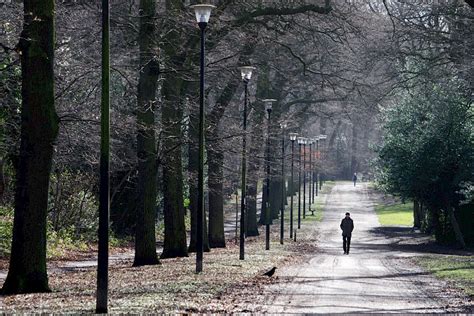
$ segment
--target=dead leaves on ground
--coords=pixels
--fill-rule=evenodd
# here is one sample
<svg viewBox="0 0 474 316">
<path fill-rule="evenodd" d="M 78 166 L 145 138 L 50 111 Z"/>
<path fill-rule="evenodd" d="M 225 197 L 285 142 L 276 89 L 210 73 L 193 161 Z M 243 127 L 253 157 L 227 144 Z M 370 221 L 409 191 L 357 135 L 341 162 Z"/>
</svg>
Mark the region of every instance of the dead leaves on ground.
<svg viewBox="0 0 474 316">
<path fill-rule="evenodd" d="M 239 260 L 239 245 L 233 241 L 229 241 L 226 249 L 214 249 L 209 253 L 204 253 L 204 273 L 195 275 L 195 257 L 193 253 L 189 257 L 162 260 L 162 265 L 139 267 L 132 267 L 132 260 L 118 260 L 111 265 L 109 275 L 109 311 L 113 313 L 122 313 L 163 312 L 167 313 L 200 312 L 258 312 L 266 299 L 263 293 L 264 286 L 279 281 L 278 272 L 271 278 L 259 276 L 273 266 L 281 267 L 293 263 L 305 254 L 314 250 L 314 233 L 300 234 L 302 240 L 296 243 L 289 241 L 284 245 L 278 244 L 276 231 L 272 238 L 271 251 L 264 250 L 264 233 L 258 237 L 248 238 L 246 244 L 246 260 Z M 49 280 L 53 293 L 19 295 L 2 297 L 1 312 L 8 313 L 22 312 L 47 313 L 61 312 L 76 313 L 93 313 L 95 308 L 96 267 L 66 270 L 53 270 Z"/>
</svg>

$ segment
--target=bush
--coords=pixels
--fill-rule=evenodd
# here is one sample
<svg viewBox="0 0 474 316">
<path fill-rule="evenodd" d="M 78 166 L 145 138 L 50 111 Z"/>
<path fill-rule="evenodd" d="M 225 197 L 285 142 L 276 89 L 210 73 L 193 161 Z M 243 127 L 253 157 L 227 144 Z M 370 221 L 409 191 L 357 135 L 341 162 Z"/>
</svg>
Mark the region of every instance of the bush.
<svg viewBox="0 0 474 316">
<path fill-rule="evenodd" d="M 48 219 L 51 223 L 51 229 L 59 234 L 63 233 L 78 240 L 91 241 L 96 241 L 97 237 L 98 223 L 98 204 L 95 196 L 92 192 L 92 188 L 91 183 L 95 183 L 95 179 L 88 175 L 82 174 L 78 172 L 63 171 L 54 173 L 51 179 L 51 184 Z"/>
<path fill-rule="evenodd" d="M 12 236 L 13 224 L 13 209 L 4 206 L 0 206 L 0 257 L 7 257 L 10 253 Z"/>
</svg>

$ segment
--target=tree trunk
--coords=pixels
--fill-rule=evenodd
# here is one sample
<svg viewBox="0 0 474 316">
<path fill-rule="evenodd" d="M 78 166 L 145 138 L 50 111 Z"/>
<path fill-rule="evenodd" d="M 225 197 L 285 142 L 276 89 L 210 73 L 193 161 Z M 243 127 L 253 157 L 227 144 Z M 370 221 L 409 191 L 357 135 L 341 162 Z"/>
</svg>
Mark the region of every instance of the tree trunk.
<svg viewBox="0 0 474 316">
<path fill-rule="evenodd" d="M 219 124 L 224 114 L 226 109 L 239 86 L 238 76 L 233 76 L 222 91 L 213 108 L 208 117 L 208 126 L 206 135 L 208 140 L 206 143 L 206 147 L 208 155 L 208 176 L 209 198 L 209 243 L 211 248 L 225 247 L 224 220 L 224 210 L 223 175 L 224 156 L 221 142 L 219 139 Z M 248 44 L 243 48 L 248 50 Z"/>
<path fill-rule="evenodd" d="M 349 176 L 351 179 L 354 174 L 354 173 L 358 172 L 358 151 L 357 153 L 358 133 L 357 128 L 355 122 L 354 122 L 352 126 L 352 135 L 351 154 L 351 173 Z"/>
<path fill-rule="evenodd" d="M 3 196 L 5 191 L 5 184 L 4 167 L 4 163 L 3 159 L 0 159 L 0 202 L 4 201 L 3 200 Z"/>
<path fill-rule="evenodd" d="M 170 74 L 163 82 L 162 92 L 163 98 L 162 110 L 163 142 L 163 185 L 164 207 L 164 217 L 165 231 L 163 252 L 161 258 L 183 257 L 188 255 L 186 239 L 185 218 L 183 195 L 182 156 L 181 147 L 182 131 L 181 133 L 182 111 L 182 107 L 180 97 L 180 93 L 183 82 L 181 79 L 177 78 L 175 74 Z"/>
<path fill-rule="evenodd" d="M 189 196 L 190 202 L 189 207 L 191 218 L 191 226 L 190 241 L 188 249 L 188 252 L 196 252 L 197 226 L 198 193 L 198 169 L 199 161 L 198 130 L 197 126 L 198 119 L 194 113 L 198 113 L 191 108 L 189 131 L 188 161 L 188 174 Z M 205 214 L 203 220 L 204 221 L 203 240 L 203 251 L 207 252 L 210 251 L 207 230 L 207 220 Z"/>
<path fill-rule="evenodd" d="M 165 225 L 165 232 L 163 252 L 160 258 L 182 257 L 188 255 L 186 239 L 185 216 L 183 193 L 182 154 L 182 129 L 183 111 L 182 107 L 183 101 L 184 81 L 179 74 L 171 72 L 164 77 L 162 85 L 162 123 L 163 129 L 162 134 L 163 138 L 162 142 L 163 170 L 164 221 Z M 163 39 L 162 50 L 166 56 L 166 69 L 182 69 L 187 63 L 186 53 L 179 50 L 183 40 L 182 31 L 169 21 L 166 25 L 166 35 Z M 177 18 L 183 12 L 184 8 L 182 1 L 176 0 L 167 0 L 166 5 L 167 15 Z"/>
<path fill-rule="evenodd" d="M 413 202 L 414 227 L 416 228 L 421 228 L 421 211 L 420 204 L 416 198 Z"/>
<path fill-rule="evenodd" d="M 40 292 L 49 292 L 49 288 L 46 264 L 46 222 L 50 173 L 52 163 L 53 147 L 58 131 L 58 119 L 54 104 L 54 0 L 32 1 L 24 0 L 24 25 L 20 40 L 19 47 L 21 51 L 22 83 L 21 136 L 18 170 L 17 170 L 13 235 L 9 269 L 8 275 L 2 289 L 3 294 L 10 294 Z"/>
<path fill-rule="evenodd" d="M 140 67 L 138 89 L 138 102 L 137 117 L 138 133 L 137 140 L 138 174 L 137 219 L 136 229 L 134 266 L 151 265 L 159 263 L 156 251 L 156 238 L 155 229 L 157 185 L 157 154 L 155 134 L 155 123 L 156 95 L 159 72 L 158 58 L 154 55 L 155 47 L 153 39 L 155 28 L 154 22 L 155 12 L 155 0 L 140 0 L 140 26 L 138 39 L 140 52 Z"/>
<path fill-rule="evenodd" d="M 466 244 L 464 238 L 464 237 L 460 228 L 457 220 L 455 216 L 453 207 L 452 207 L 448 205 L 447 209 L 450 219 L 451 224 L 455 234 L 456 238 L 457 241 L 462 248 L 466 248 Z"/>
<path fill-rule="evenodd" d="M 267 195 L 267 191 L 266 189 L 267 185 L 265 180 L 263 181 L 262 190 L 262 198 L 260 215 L 259 224 L 261 225 L 265 225 L 266 221 L 266 213 Z"/>
<path fill-rule="evenodd" d="M 255 236 L 259 235 L 258 227 L 257 214 L 257 187 L 258 177 L 251 178 L 250 175 L 252 175 L 250 168 L 249 169 L 249 178 L 247 192 L 247 214 L 246 225 L 247 223 L 246 232 L 247 237 Z"/>
<path fill-rule="evenodd" d="M 218 141 L 214 141 L 212 146 L 208 146 L 208 175 L 209 197 L 209 244 L 211 248 L 221 248 L 225 247 L 224 220 L 224 209 L 223 186 L 223 169 L 224 157 L 221 145 Z"/>
<path fill-rule="evenodd" d="M 258 110 L 254 109 L 255 120 L 253 123 L 254 127 L 251 135 L 250 148 L 248 158 L 249 163 L 248 166 L 248 177 L 247 200 L 247 215 L 246 224 L 247 222 L 246 233 L 247 236 L 259 236 L 257 216 L 257 206 L 258 184 L 259 177 L 261 166 L 261 159 L 258 157 L 262 155 L 262 130 L 263 110 Z"/>
<path fill-rule="evenodd" d="M 280 176 L 278 174 L 274 174 L 274 177 L 270 183 L 270 206 L 272 219 L 278 219 L 280 214 L 281 200 L 282 202 L 281 191 L 281 184 L 282 186 L 280 179 L 276 178 Z"/>
</svg>

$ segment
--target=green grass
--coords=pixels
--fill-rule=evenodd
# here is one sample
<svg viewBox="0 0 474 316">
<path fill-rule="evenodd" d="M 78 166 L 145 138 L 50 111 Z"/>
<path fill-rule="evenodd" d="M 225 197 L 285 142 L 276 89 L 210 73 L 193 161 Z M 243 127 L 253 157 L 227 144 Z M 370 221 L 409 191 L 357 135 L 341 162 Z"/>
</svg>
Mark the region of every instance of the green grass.
<svg viewBox="0 0 474 316">
<path fill-rule="evenodd" d="M 315 221 L 320 222 L 323 220 L 325 203 L 326 203 L 326 197 L 331 191 L 333 187 L 336 183 L 335 181 L 326 181 L 323 186 L 321 192 L 320 190 L 318 196 L 315 196 L 315 203 L 311 204 L 311 208 L 314 212 L 314 216 L 310 214 L 308 204 L 306 212 L 306 217 L 301 219 L 303 223 L 304 222 L 313 222 Z M 294 206 L 295 214 L 297 214 L 298 203 L 297 194 L 294 200 Z"/>
<path fill-rule="evenodd" d="M 413 226 L 413 203 L 396 203 L 398 204 L 386 205 L 378 205 L 374 208 L 377 214 L 380 222 L 383 226 Z"/>
<path fill-rule="evenodd" d="M 436 277 L 450 281 L 457 287 L 462 289 L 469 295 L 474 297 L 474 256 L 430 256 L 428 257 L 421 257 L 416 259 L 418 264 L 427 270 L 433 273 Z"/>
<path fill-rule="evenodd" d="M 314 211 L 314 215 L 311 215 L 311 212 L 307 211 L 306 216 L 306 218 L 302 218 L 302 222 L 310 222 L 314 221 L 321 222 L 323 218 L 323 211 L 322 207 L 318 206 L 319 207 L 315 208 L 318 203 L 317 202 L 313 204 L 312 205 L 312 210 Z"/>
</svg>

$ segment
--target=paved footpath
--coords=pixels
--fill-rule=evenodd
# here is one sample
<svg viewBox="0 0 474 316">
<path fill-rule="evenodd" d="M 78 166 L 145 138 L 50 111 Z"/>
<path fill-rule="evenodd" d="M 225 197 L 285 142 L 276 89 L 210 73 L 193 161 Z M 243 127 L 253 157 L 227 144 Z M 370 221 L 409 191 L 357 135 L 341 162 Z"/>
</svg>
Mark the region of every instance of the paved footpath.
<svg viewBox="0 0 474 316">
<path fill-rule="evenodd" d="M 314 228 L 319 230 L 319 252 L 311 255 L 310 261 L 301 265 L 284 268 L 278 271 L 279 282 L 268 287 L 265 291 L 267 305 L 262 307 L 271 313 L 437 313 L 458 310 L 445 309 L 448 301 L 443 289 L 444 284 L 415 266 L 403 264 L 404 258 L 411 254 L 397 252 L 390 249 L 386 238 L 371 232 L 373 228 L 380 226 L 365 184 L 359 184 L 355 187 L 350 182 L 339 182 L 333 189 L 328 199 L 322 222 Z M 341 233 L 339 225 L 346 211 L 350 212 L 355 224 L 350 255 L 343 255 Z"/>
</svg>

